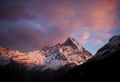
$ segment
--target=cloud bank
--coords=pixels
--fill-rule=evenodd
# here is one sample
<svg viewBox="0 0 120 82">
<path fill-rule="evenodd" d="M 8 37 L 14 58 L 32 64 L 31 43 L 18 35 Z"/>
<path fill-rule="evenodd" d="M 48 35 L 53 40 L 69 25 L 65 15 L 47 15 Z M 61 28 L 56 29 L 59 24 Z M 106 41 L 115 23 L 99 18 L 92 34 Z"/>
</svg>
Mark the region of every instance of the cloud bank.
<svg viewBox="0 0 120 82">
<path fill-rule="evenodd" d="M 118 0 L 90 0 L 92 1 L 86 0 L 50 0 L 52 1 L 46 0 L 35 0 L 37 1 L 31 0 L 20 0 L 22 1 L 16 0 L 11 1 L 7 0 L 1 0 L 0 3 L 0 46 L 6 46 L 11 47 L 14 49 L 18 49 L 22 51 L 28 51 L 38 49 L 48 45 L 53 45 L 59 42 L 63 42 L 68 36 L 73 37 L 77 39 L 85 44 L 91 42 L 96 45 L 104 43 L 104 40 L 112 36 L 112 30 L 119 29 L 119 24 L 115 22 L 119 21 L 117 13 L 120 13 L 119 9 L 120 1 Z"/>
</svg>

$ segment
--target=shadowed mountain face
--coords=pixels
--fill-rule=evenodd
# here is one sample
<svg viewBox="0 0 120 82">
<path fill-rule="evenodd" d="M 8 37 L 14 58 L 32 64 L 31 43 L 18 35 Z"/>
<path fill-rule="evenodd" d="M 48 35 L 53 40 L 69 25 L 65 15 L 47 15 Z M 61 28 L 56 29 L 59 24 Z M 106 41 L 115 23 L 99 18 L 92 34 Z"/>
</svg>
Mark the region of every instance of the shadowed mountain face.
<svg viewBox="0 0 120 82">
<path fill-rule="evenodd" d="M 120 66 L 119 68 L 120 62 L 120 35 L 119 35 L 112 37 L 106 45 L 100 49 L 98 51 L 95 56 L 94 56 L 89 60 L 85 63 L 72 69 L 65 74 L 54 82 L 60 82 L 65 81 L 63 82 L 67 81 L 66 82 L 68 81 L 73 82 L 83 82 L 87 81 L 91 82 L 93 81 L 97 82 L 98 81 L 102 82 L 107 81 L 118 81 L 116 82 L 120 81 L 120 77 L 119 79 L 120 73 Z"/>
<path fill-rule="evenodd" d="M 81 64 L 85 62 L 93 56 L 79 44 L 76 40 L 72 38 L 68 38 L 64 43 L 55 45 L 55 46 L 50 47 L 46 47 L 40 50 L 37 50 L 26 53 L 22 53 L 18 51 L 14 51 L 9 48 L 0 48 L 0 82 L 5 82 L 8 80 L 11 82 L 46 82 L 50 82 L 59 77 L 65 73 L 69 70 L 76 66 Z M 5 78 L 7 79 L 4 79 Z"/>
</svg>

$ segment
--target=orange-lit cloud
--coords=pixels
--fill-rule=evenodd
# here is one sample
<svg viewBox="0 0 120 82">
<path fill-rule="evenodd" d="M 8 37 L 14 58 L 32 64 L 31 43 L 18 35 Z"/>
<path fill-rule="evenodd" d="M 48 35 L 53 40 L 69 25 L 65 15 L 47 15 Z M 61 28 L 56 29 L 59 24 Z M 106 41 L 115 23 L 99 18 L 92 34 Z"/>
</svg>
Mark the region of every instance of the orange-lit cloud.
<svg viewBox="0 0 120 82">
<path fill-rule="evenodd" d="M 86 41 L 90 36 L 88 32 L 84 32 L 81 36 L 79 40 L 80 43 L 85 43 Z"/>
</svg>

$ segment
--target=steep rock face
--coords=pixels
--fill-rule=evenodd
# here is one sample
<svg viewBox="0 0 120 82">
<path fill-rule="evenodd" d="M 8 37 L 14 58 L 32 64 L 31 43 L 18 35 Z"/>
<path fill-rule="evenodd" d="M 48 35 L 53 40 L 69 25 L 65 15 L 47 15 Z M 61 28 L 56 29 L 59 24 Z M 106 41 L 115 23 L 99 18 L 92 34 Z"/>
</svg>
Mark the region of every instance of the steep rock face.
<svg viewBox="0 0 120 82">
<path fill-rule="evenodd" d="M 71 63 L 75 63 L 75 64 L 79 65 L 83 63 L 88 59 L 90 58 L 88 57 L 91 56 L 91 54 L 88 55 L 90 56 L 87 56 L 87 54 L 83 53 L 83 49 L 82 45 L 81 45 L 73 38 L 69 38 L 65 41 L 67 42 L 65 42 L 61 45 L 59 49 L 60 49 L 60 52 L 64 54 L 67 59 L 67 62 Z"/>
<path fill-rule="evenodd" d="M 63 44 L 58 44 L 54 46 L 50 47 L 46 47 L 40 50 L 37 50 L 26 53 L 22 53 L 18 51 L 14 51 L 9 48 L 0 48 L 0 55 L 5 56 L 9 58 L 12 58 L 13 60 L 25 65 L 27 65 L 29 70 L 36 68 L 36 66 L 38 66 L 42 68 L 42 70 L 45 70 L 49 68 L 53 70 L 57 70 L 61 67 L 67 65 L 65 64 L 69 64 L 73 63 L 77 65 L 79 65 L 85 62 L 93 56 L 79 44 L 76 40 L 72 38 L 68 38 Z M 6 64 L 10 62 L 9 61 L 5 60 Z"/>
<path fill-rule="evenodd" d="M 95 82 L 99 81 L 103 82 L 104 81 L 110 81 L 108 80 L 115 81 L 120 81 L 119 77 L 120 71 L 120 66 L 119 68 L 120 62 L 120 35 L 116 35 L 118 36 L 113 36 L 109 41 L 109 43 L 108 43 L 100 49 L 98 51 L 95 56 L 94 56 L 89 60 L 83 64 L 72 69 L 65 74 L 60 78 L 55 81 L 56 82 L 69 81 L 74 82 L 78 82 L 83 81 L 83 82 L 87 81 L 91 82 L 91 81 Z"/>
</svg>

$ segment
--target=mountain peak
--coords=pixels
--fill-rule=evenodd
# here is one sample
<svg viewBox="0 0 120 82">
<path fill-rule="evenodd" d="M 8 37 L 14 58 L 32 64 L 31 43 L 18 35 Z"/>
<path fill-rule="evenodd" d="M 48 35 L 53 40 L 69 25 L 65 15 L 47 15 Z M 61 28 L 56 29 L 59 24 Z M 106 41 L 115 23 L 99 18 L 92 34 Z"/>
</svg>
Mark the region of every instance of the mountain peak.
<svg viewBox="0 0 120 82">
<path fill-rule="evenodd" d="M 82 47 L 83 48 L 81 44 L 79 44 L 79 42 L 75 39 L 71 37 L 66 38 L 68 39 L 63 43 L 63 45 L 67 45 L 78 48 L 81 52 L 82 51 Z"/>
<path fill-rule="evenodd" d="M 72 44 L 75 42 L 73 41 L 76 41 L 74 38 L 70 37 L 69 36 L 65 42 L 65 44 L 69 44 L 67 45 Z"/>
</svg>

